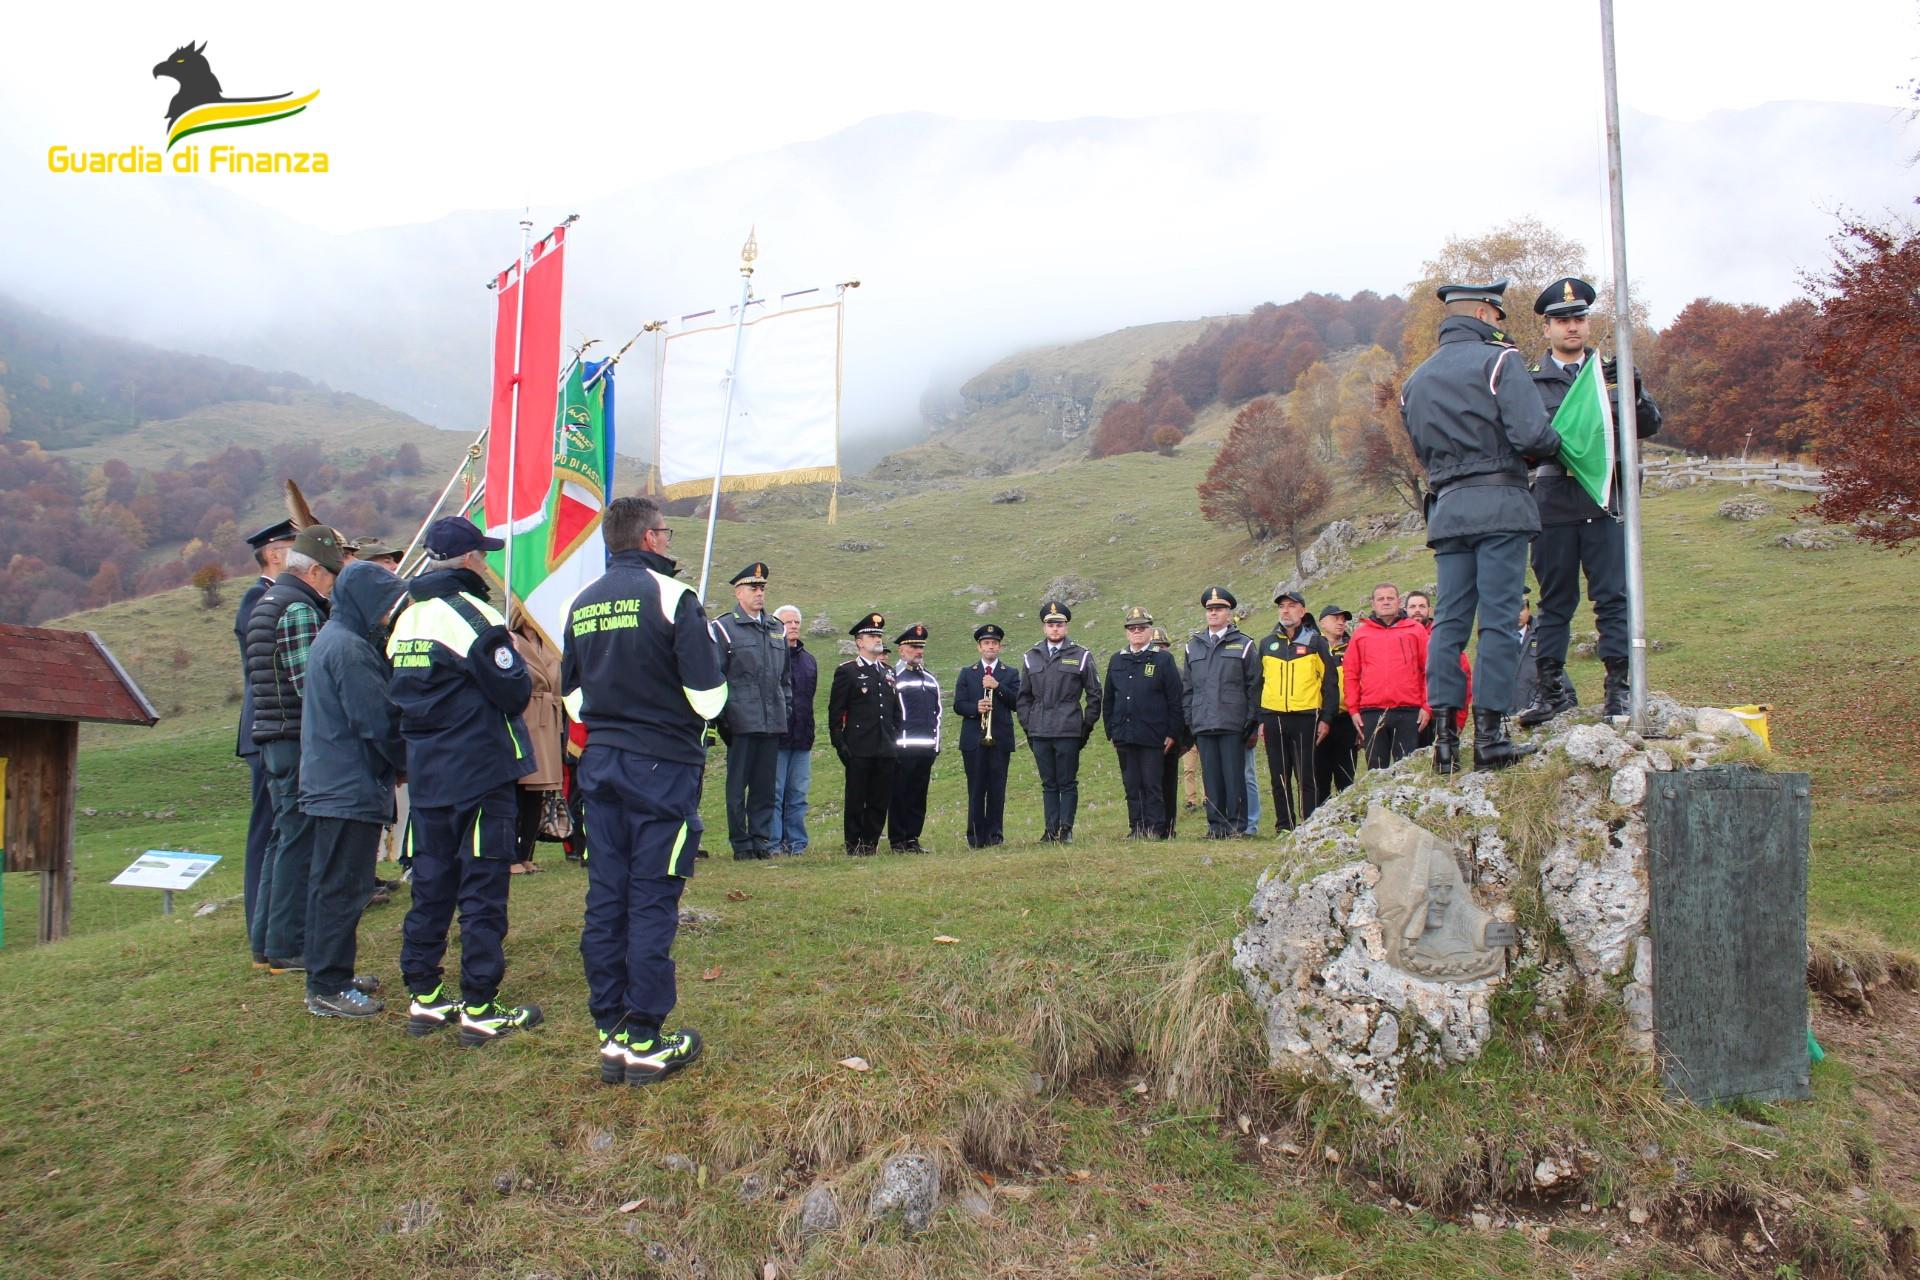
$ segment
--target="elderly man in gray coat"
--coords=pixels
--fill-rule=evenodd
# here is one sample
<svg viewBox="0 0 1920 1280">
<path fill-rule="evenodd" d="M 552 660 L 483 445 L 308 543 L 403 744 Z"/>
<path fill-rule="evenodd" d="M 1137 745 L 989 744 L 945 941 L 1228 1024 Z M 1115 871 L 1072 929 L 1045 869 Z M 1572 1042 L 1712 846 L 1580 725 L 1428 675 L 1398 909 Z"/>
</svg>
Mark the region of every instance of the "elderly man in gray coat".
<svg viewBox="0 0 1920 1280">
<path fill-rule="evenodd" d="M 735 860 L 766 859 L 772 857 L 779 737 L 788 730 L 792 691 L 786 677 L 789 656 L 783 623 L 764 612 L 768 570 L 764 563 L 754 562 L 732 577 L 737 606 L 713 622 L 728 686 L 727 704 L 719 727 L 728 747 L 726 789 L 729 840 Z"/>
</svg>

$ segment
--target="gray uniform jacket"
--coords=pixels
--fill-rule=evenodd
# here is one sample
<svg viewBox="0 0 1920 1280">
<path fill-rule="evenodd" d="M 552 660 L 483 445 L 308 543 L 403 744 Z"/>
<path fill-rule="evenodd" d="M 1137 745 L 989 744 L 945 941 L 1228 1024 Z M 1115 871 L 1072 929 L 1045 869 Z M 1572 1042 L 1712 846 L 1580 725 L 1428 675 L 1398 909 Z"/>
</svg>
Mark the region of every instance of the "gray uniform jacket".
<svg viewBox="0 0 1920 1280">
<path fill-rule="evenodd" d="M 1511 532 L 1538 533 L 1539 511 L 1528 485 L 1528 459 L 1553 459 L 1561 448 L 1523 356 L 1491 326 L 1470 316 L 1451 316 L 1441 324 L 1437 350 L 1409 376 L 1400 399 L 1405 426 L 1428 479 L 1428 546 L 1447 538 Z"/>
<path fill-rule="evenodd" d="M 1024 654 L 1017 703 L 1017 715 L 1028 737 L 1090 738 L 1101 715 L 1102 689 L 1092 654 L 1083 646 L 1068 639 L 1062 642 L 1057 653 L 1049 657 L 1044 638 Z"/>
<path fill-rule="evenodd" d="M 783 624 L 764 611 L 758 620 L 750 619 L 737 608 L 717 618 L 713 625 L 720 643 L 722 670 L 727 680 L 728 692 L 724 716 L 730 734 L 785 734 L 789 727 L 791 689 L 786 679 L 788 653 Z"/>
<path fill-rule="evenodd" d="M 1186 643 L 1183 706 L 1188 732 L 1195 733 L 1252 733 L 1260 703 L 1261 670 L 1255 642 L 1236 626 L 1230 625 L 1217 642 L 1205 628 L 1194 633 Z"/>
</svg>

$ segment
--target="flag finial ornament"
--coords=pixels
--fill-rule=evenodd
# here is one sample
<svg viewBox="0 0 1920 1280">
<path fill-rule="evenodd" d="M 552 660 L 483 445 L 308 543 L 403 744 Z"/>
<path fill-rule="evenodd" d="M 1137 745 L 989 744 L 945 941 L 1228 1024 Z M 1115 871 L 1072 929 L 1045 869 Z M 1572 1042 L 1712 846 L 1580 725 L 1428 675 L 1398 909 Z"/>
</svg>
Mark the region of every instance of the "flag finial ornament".
<svg viewBox="0 0 1920 1280">
<path fill-rule="evenodd" d="M 750 276 L 754 269 L 753 264 L 758 257 L 757 236 L 757 227 L 750 226 L 749 237 L 742 247 L 741 252 L 741 274 Z"/>
</svg>

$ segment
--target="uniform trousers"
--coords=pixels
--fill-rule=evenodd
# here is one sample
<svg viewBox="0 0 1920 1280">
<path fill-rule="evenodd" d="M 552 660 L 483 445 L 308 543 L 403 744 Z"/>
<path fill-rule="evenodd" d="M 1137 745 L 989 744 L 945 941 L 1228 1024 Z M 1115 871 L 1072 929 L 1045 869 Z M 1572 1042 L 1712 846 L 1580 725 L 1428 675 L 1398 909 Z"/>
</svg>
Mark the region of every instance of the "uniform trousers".
<svg viewBox="0 0 1920 1280">
<path fill-rule="evenodd" d="M 1011 749 L 997 746 L 992 748 L 978 747 L 961 749 L 967 778 L 968 798 L 967 842 L 970 849 L 1000 844 L 1004 841 L 1003 824 L 1006 782 Z"/>
<path fill-rule="evenodd" d="M 726 801 L 729 843 L 734 853 L 764 853 L 772 847 L 779 747 L 777 734 L 734 732 L 728 747 L 726 767 Z"/>
<path fill-rule="evenodd" d="M 1598 638 L 1597 657 L 1625 660 L 1629 657 L 1629 632 L 1624 525 L 1604 516 L 1577 523 L 1545 526 L 1532 542 L 1532 563 L 1539 587 L 1536 639 L 1536 660 L 1563 665 L 1568 651 L 1571 622 L 1580 600 L 1580 574 L 1584 568 L 1587 594 L 1593 605 Z"/>
<path fill-rule="evenodd" d="M 1115 743 L 1127 805 L 1130 832 L 1158 837 L 1164 835 L 1167 821 L 1164 787 L 1165 771 L 1162 764 L 1167 755 L 1158 744 L 1152 746 Z"/>
<path fill-rule="evenodd" d="M 1509 532 L 1442 538 L 1433 544 L 1441 609 L 1431 634 L 1427 666 L 1429 707 L 1466 707 L 1467 678 L 1459 659 L 1478 618 L 1478 668 L 1474 705 L 1481 710 L 1511 712 L 1520 651 L 1517 624 L 1524 592 L 1529 533 Z"/>
<path fill-rule="evenodd" d="M 1246 823 L 1246 774 L 1247 752 L 1244 736 L 1236 732 L 1200 732 L 1195 735 L 1200 758 L 1206 804 L 1206 814 L 1209 837 L 1237 836 L 1243 833 Z"/>
<path fill-rule="evenodd" d="M 887 837 L 891 846 L 896 847 L 918 839 L 924 827 L 931 773 L 936 757 L 933 753 L 904 751 L 894 759 L 888 814 Z"/>
<path fill-rule="evenodd" d="M 308 993 L 320 996 L 334 996 L 345 990 L 354 975 L 357 957 L 357 926 L 372 894 L 376 856 L 383 829 L 382 823 L 316 816 L 306 916 L 305 957 Z"/>
<path fill-rule="evenodd" d="M 846 781 L 843 826 L 845 841 L 849 850 L 876 847 L 885 828 L 891 796 L 891 785 L 894 762 L 893 757 L 872 757 L 848 756 L 845 760 Z"/>
<path fill-rule="evenodd" d="M 1170 839 L 1175 833 L 1179 806 L 1176 802 L 1182 765 L 1183 754 L 1177 747 L 1174 751 L 1163 754 L 1161 763 L 1163 804 L 1165 812 L 1164 834 Z"/>
<path fill-rule="evenodd" d="M 1077 812 L 1079 760 L 1084 741 L 1079 737 L 1029 736 L 1028 742 L 1037 766 L 1042 788 L 1045 829 L 1050 832 L 1074 827 Z"/>
<path fill-rule="evenodd" d="M 270 848 L 273 829 L 273 809 L 266 771 L 257 749 L 254 754 L 245 757 L 250 773 L 250 809 L 243 868 L 243 904 L 250 942 L 257 907 L 258 889 L 264 863 Z"/>
<path fill-rule="evenodd" d="M 1276 832 L 1288 831 L 1312 814 L 1320 801 L 1315 764 L 1315 742 L 1319 720 L 1317 711 L 1262 713 L 1267 758 L 1274 799 Z"/>
<path fill-rule="evenodd" d="M 1357 743 L 1357 731 L 1349 714 L 1343 712 L 1333 717 L 1327 737 L 1316 747 L 1316 792 L 1323 801 L 1354 781 Z"/>
<path fill-rule="evenodd" d="M 599 1029 L 612 1032 L 624 1016 L 630 1034 L 641 1040 L 652 1038 L 677 1002 L 676 971 L 670 952 L 677 933 L 679 903 L 687 880 L 694 872 L 697 843 L 691 821 L 697 811 L 701 765 L 667 761 L 611 747 L 589 745 L 581 758 L 578 774 L 593 840 L 586 864 L 588 887 L 580 947 L 587 981 L 590 1011 Z"/>
<path fill-rule="evenodd" d="M 503 943 L 508 928 L 507 908 L 518 811 L 517 785 L 509 780 L 464 803 L 449 806 L 414 803 L 410 813 L 411 905 L 402 926 L 401 967 L 406 986 L 414 993 L 429 993 L 441 982 L 449 929 L 457 908 L 461 937 L 461 992 L 466 1005 L 485 1005 L 497 995 L 505 970 Z"/>
<path fill-rule="evenodd" d="M 262 744 L 260 757 L 267 776 L 273 815 L 273 838 L 263 862 L 256 897 L 256 915 L 250 932 L 254 951 L 278 960 L 301 957 L 305 939 L 304 925 L 313 837 L 313 820 L 299 809 L 300 747 L 296 739 L 281 739 Z"/>
</svg>

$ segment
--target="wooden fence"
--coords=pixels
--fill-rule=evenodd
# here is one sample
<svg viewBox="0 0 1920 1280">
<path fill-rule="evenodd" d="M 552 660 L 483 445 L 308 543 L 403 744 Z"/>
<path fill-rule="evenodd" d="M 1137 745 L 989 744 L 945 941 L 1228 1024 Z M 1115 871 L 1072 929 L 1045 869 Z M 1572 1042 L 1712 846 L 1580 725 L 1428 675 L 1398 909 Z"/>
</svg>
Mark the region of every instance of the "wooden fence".
<svg viewBox="0 0 1920 1280">
<path fill-rule="evenodd" d="M 1792 462 L 1749 461 L 1685 456 L 1654 456 L 1643 460 L 1644 475 L 1649 479 L 1733 482 L 1743 486 L 1760 485 L 1799 492 L 1820 493 L 1825 491 L 1824 473 L 1818 468 Z"/>
</svg>

